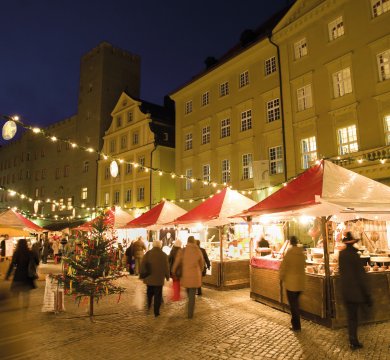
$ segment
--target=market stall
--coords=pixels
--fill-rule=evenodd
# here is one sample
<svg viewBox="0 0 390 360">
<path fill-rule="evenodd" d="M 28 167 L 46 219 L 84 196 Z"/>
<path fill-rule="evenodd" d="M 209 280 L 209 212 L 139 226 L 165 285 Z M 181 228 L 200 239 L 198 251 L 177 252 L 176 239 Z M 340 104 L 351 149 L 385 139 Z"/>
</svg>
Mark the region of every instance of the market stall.
<svg viewBox="0 0 390 360">
<path fill-rule="evenodd" d="M 164 246 L 170 249 L 175 239 L 175 229 L 172 228 L 172 225 L 167 226 L 166 223 L 169 223 L 178 217 L 184 215 L 186 211 L 172 202 L 166 201 L 161 201 L 160 203 L 143 214 L 124 225 L 121 229 L 144 229 L 149 232 L 155 232 L 156 238 L 160 239 L 164 242 Z M 166 234 L 170 234 L 169 238 L 168 240 Z M 148 238 L 152 238 L 152 236 L 148 236 Z"/>
<path fill-rule="evenodd" d="M 205 248 L 209 256 L 211 263 L 211 273 L 207 274 L 203 279 L 203 283 L 209 285 L 222 289 L 227 288 L 232 288 L 245 287 L 249 286 L 249 262 L 252 245 L 248 233 L 231 224 L 243 222 L 241 218 L 233 219 L 231 216 L 255 204 L 254 201 L 229 188 L 224 188 L 223 190 L 203 202 L 182 216 L 177 218 L 173 223 L 183 228 L 197 229 L 199 235 L 197 237 L 201 242 L 201 246 Z"/>
<path fill-rule="evenodd" d="M 252 216 L 254 221 L 285 222 L 285 238 L 295 234 L 307 244 L 306 287 L 300 301 L 303 315 L 322 324 L 335 327 L 345 325 L 346 317 L 341 297 L 340 284 L 338 273 L 338 253 L 342 248 L 341 238 L 346 231 L 352 231 L 356 237 L 360 238 L 359 247 L 362 261 L 367 267 L 369 285 L 374 303 L 371 310 L 362 320 L 366 322 L 386 320 L 390 319 L 390 222 L 390 188 L 382 184 L 336 165 L 326 160 L 309 169 L 275 193 L 241 214 L 243 216 Z M 260 257 L 255 255 L 251 260 L 251 297 L 257 300 L 285 310 L 288 306 L 285 290 L 279 280 L 279 268 L 283 251 L 270 256 Z"/>
</svg>

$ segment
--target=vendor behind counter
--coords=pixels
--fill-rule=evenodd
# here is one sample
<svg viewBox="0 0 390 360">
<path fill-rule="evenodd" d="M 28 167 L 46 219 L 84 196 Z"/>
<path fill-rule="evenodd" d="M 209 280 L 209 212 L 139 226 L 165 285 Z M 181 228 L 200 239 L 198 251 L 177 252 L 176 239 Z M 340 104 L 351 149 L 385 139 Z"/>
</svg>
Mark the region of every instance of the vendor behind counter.
<svg viewBox="0 0 390 360">
<path fill-rule="evenodd" d="M 259 256 L 265 256 L 270 254 L 271 252 L 270 246 L 268 241 L 263 237 L 261 237 L 257 244 L 256 253 Z"/>
</svg>

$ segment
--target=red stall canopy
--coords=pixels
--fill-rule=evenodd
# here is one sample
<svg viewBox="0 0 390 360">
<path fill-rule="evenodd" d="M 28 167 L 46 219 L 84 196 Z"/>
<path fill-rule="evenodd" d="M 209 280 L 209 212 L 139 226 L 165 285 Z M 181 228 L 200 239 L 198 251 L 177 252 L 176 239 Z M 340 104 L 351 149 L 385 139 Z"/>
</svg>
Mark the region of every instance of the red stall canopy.
<svg viewBox="0 0 390 360">
<path fill-rule="evenodd" d="M 163 201 L 151 209 L 128 223 L 122 227 L 123 229 L 130 228 L 145 228 L 149 230 L 157 230 L 167 226 L 163 225 L 172 221 L 176 218 L 182 216 L 187 212 L 185 210 L 175 204 L 168 201 Z"/>
<path fill-rule="evenodd" d="M 323 216 L 334 215 L 346 218 L 350 215 L 357 215 L 367 218 L 372 217 L 371 213 L 376 215 L 382 214 L 382 218 L 390 215 L 390 187 L 325 160 L 323 160 L 303 173 L 273 194 L 257 204 L 243 212 L 239 215 L 245 216 L 249 215 L 256 216 L 269 214 L 278 215 L 297 215 L 302 214 L 314 216 Z"/>
<path fill-rule="evenodd" d="M 22 215 L 18 213 L 11 209 L 9 209 L 0 214 L 0 225 L 5 226 L 7 226 L 24 230 L 32 233 L 45 231 L 45 229 L 37 225 L 33 222 L 26 218 Z"/>
<path fill-rule="evenodd" d="M 205 201 L 185 214 L 173 221 L 174 224 L 180 224 L 184 225 L 187 224 L 202 223 L 211 226 L 221 226 L 236 221 L 231 216 L 255 204 L 255 202 L 236 191 L 229 188 L 224 188 L 223 190 Z"/>
<path fill-rule="evenodd" d="M 115 207 L 114 207 L 109 210 L 106 211 L 107 216 L 107 222 L 115 228 L 119 228 L 123 226 L 131 220 L 133 219 L 133 217 L 122 209 Z M 72 230 L 85 231 L 91 231 L 94 223 L 98 220 L 95 218 L 85 223 L 84 224 L 72 229 Z"/>
</svg>

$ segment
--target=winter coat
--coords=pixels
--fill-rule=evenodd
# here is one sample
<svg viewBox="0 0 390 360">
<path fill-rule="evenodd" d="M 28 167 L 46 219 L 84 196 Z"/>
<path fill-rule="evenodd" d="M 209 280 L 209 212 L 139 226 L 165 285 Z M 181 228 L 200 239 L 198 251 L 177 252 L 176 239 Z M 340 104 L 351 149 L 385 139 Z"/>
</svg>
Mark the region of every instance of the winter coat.
<svg viewBox="0 0 390 360">
<path fill-rule="evenodd" d="M 52 247 L 54 256 L 58 255 L 59 251 L 59 243 L 57 241 L 53 241 L 53 243 Z"/>
<path fill-rule="evenodd" d="M 358 250 L 349 243 L 346 248 L 339 253 L 339 266 L 341 289 L 344 301 L 354 303 L 370 303 L 370 296 L 367 285 L 367 275 L 357 253 Z"/>
<path fill-rule="evenodd" d="M 179 252 L 175 260 L 172 270 L 173 274 L 181 263 L 182 269 L 182 275 L 180 279 L 181 285 L 186 288 L 197 288 L 201 287 L 202 283 L 202 273 L 204 266 L 204 261 L 202 253 L 200 249 L 196 244 L 188 243 L 184 250 Z"/>
<path fill-rule="evenodd" d="M 291 246 L 286 253 L 282 261 L 280 268 L 280 278 L 284 283 L 286 290 L 293 291 L 303 291 L 305 286 L 305 263 L 306 261 L 305 256 L 301 247 Z"/>
<path fill-rule="evenodd" d="M 48 242 L 50 241 L 45 241 L 43 245 L 43 257 L 47 257 L 49 254 L 51 247 L 50 243 Z"/>
<path fill-rule="evenodd" d="M 210 269 L 211 264 L 206 251 L 204 248 L 200 248 L 201 251 L 203 256 L 204 262 L 205 262 L 204 267 L 202 271 L 202 276 L 205 276 L 206 274 L 206 269 Z"/>
<path fill-rule="evenodd" d="M 131 262 L 133 255 L 133 244 L 132 244 L 126 249 L 125 254 L 126 256 L 126 260 L 127 264 L 131 264 Z"/>
<path fill-rule="evenodd" d="M 39 259 L 37 255 L 29 250 L 27 253 L 15 252 L 12 258 L 12 260 L 6 275 L 5 279 L 8 280 L 12 273 L 15 268 L 13 280 L 11 286 L 11 290 L 16 291 L 27 291 L 36 288 L 36 286 L 33 278 L 29 277 L 29 273 L 28 269 L 29 267 L 30 259 L 34 262 L 37 267 L 39 263 Z"/>
<path fill-rule="evenodd" d="M 182 251 L 181 247 L 173 246 L 168 257 L 169 265 L 170 269 L 171 277 L 175 277 L 174 273 L 172 271 L 173 266 L 176 258 L 181 251 Z"/>
<path fill-rule="evenodd" d="M 144 255 L 144 253 L 147 249 L 143 240 L 139 239 L 133 243 L 132 246 L 133 246 L 132 251 L 134 258 L 142 258 Z"/>
<path fill-rule="evenodd" d="M 143 279 L 144 283 L 150 286 L 164 286 L 164 279 L 169 280 L 170 276 L 168 260 L 168 256 L 163 252 L 161 248 L 154 247 L 150 250 L 143 256 L 141 264 L 140 274 L 147 274 L 147 276 Z"/>
</svg>

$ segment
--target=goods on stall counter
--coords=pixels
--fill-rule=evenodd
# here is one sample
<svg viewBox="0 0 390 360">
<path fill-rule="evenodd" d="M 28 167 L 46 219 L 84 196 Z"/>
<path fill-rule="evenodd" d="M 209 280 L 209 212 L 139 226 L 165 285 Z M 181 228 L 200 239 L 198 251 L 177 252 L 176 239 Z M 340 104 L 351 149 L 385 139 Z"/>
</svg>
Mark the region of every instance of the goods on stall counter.
<svg viewBox="0 0 390 360">
<path fill-rule="evenodd" d="M 65 311 L 64 302 L 64 290 L 62 286 L 59 286 L 57 280 L 53 279 L 50 275 L 46 275 L 46 280 L 43 305 L 41 312 L 54 312 Z"/>
</svg>

